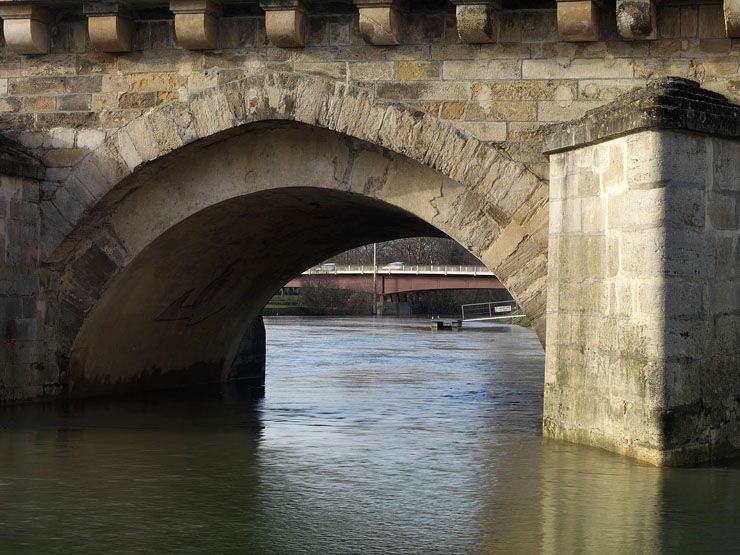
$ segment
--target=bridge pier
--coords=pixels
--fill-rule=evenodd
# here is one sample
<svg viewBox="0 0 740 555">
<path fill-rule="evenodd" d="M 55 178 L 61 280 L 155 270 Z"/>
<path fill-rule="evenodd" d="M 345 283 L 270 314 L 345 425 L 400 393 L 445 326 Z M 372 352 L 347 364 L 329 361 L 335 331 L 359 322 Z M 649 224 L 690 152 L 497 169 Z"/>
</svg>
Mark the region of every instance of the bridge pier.
<svg viewBox="0 0 740 555">
<path fill-rule="evenodd" d="M 678 465 L 702 463 L 737 454 L 740 447 L 740 228 L 740 108 L 686 80 L 666 79 L 586 115 L 583 119 L 559 126 L 549 140 L 550 168 L 550 216 L 544 433 L 551 437 L 598 446 L 659 465 Z"/>
<path fill-rule="evenodd" d="M 0 400 L 19 400 L 57 392 L 58 377 L 45 369 L 42 363 L 43 345 L 41 339 L 44 327 L 39 257 L 40 216 L 38 206 L 40 195 L 40 180 L 44 174 L 43 168 L 33 159 L 4 139 L 0 139 Z"/>
</svg>

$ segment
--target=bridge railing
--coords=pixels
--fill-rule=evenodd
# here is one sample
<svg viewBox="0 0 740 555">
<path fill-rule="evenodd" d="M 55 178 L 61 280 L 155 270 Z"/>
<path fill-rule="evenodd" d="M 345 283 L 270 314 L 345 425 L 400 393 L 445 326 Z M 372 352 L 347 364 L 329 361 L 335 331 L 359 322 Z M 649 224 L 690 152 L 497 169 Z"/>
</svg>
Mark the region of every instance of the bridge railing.
<svg viewBox="0 0 740 555">
<path fill-rule="evenodd" d="M 514 318 L 521 318 L 526 317 L 519 305 L 513 300 L 502 301 L 483 303 L 478 303 L 462 305 L 461 309 L 463 321 L 477 321 L 496 320 Z"/>
<path fill-rule="evenodd" d="M 396 265 L 390 264 L 377 267 L 377 273 L 386 275 L 393 274 L 420 274 L 451 275 L 494 276 L 493 272 L 484 266 L 460 265 Z M 372 265 L 343 265 L 323 264 L 305 271 L 303 275 L 365 274 L 371 274 L 375 271 Z"/>
</svg>

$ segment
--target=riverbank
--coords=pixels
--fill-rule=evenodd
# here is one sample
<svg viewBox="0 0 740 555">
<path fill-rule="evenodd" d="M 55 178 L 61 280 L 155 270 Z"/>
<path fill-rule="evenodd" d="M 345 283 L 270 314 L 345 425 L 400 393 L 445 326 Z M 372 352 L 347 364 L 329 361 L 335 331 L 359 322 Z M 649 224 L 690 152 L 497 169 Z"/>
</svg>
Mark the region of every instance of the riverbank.
<svg viewBox="0 0 740 555">
<path fill-rule="evenodd" d="M 303 301 L 299 295 L 275 295 L 262 310 L 261 314 L 264 316 L 309 316 L 314 315 L 310 309 L 303 305 Z"/>
<path fill-rule="evenodd" d="M 306 316 L 325 317 L 325 316 L 342 317 L 373 316 L 370 308 L 363 309 L 355 305 L 342 305 L 325 308 L 318 308 L 307 304 L 302 295 L 275 295 L 261 312 L 262 316 L 271 317 Z M 437 316 L 448 318 L 460 318 L 460 312 L 446 312 L 442 310 L 428 310 L 422 313 L 414 313 L 413 316 L 418 318 Z M 515 325 L 525 328 L 531 328 L 531 322 L 526 317 L 522 318 L 508 318 L 496 321 L 499 323 Z M 385 317 L 392 317 L 389 313 Z"/>
</svg>

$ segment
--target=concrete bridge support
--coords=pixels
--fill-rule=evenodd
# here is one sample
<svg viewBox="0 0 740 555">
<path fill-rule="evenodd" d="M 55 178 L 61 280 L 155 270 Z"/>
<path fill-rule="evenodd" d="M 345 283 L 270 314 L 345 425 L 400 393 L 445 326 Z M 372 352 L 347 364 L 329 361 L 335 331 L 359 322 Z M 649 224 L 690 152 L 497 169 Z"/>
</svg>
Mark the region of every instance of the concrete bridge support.
<svg viewBox="0 0 740 555">
<path fill-rule="evenodd" d="M 687 80 L 663 80 L 556 130 L 549 143 L 551 166 L 546 368 L 544 430 L 547 436 L 598 446 L 659 465 L 703 463 L 738 453 L 740 442 L 740 108 Z"/>
</svg>

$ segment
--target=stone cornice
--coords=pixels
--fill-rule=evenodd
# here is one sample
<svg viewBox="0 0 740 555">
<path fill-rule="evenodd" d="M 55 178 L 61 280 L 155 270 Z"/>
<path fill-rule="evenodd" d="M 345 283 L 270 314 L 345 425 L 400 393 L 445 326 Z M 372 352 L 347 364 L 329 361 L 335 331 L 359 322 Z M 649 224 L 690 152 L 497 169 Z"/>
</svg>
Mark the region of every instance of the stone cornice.
<svg viewBox="0 0 740 555">
<path fill-rule="evenodd" d="M 128 18 L 132 18 L 132 10 L 127 2 L 112 0 L 86 0 L 83 5 L 83 14 L 89 17 L 118 16 Z"/>
<path fill-rule="evenodd" d="M 404 13 L 426 8 L 422 0 L 344 0 L 338 3 L 325 0 L 139 0 L 0 0 L 0 16 L 3 20 L 6 42 L 11 51 L 27 55 L 48 53 L 49 25 L 58 12 L 79 9 L 90 21 L 91 40 L 96 49 L 107 52 L 130 52 L 133 23 L 142 13 L 166 14 L 167 6 L 174 17 L 178 44 L 186 49 L 213 50 L 219 45 L 219 18 L 246 10 L 252 15 L 264 15 L 268 38 L 274 46 L 291 48 L 304 47 L 308 15 L 339 9 L 342 13 L 350 13 L 353 6 L 358 12 L 360 33 L 368 44 L 386 46 L 402 44 L 404 36 Z M 479 44 L 496 42 L 499 32 L 500 12 L 505 9 L 556 9 L 558 31 L 562 40 L 568 42 L 591 42 L 600 40 L 604 12 L 609 11 L 616 20 L 618 34 L 625 40 L 653 40 L 657 38 L 657 6 L 664 0 L 616 0 L 615 7 L 600 0 L 551 0 L 550 5 L 536 1 L 529 6 L 525 0 L 450 0 L 446 7 L 455 9 L 458 35 L 463 43 Z M 740 0 L 722 0 L 724 25 L 727 38 L 740 37 Z M 435 10 L 444 6 L 435 3 Z"/>
<path fill-rule="evenodd" d="M 553 154 L 596 143 L 639 131 L 653 129 L 674 129 L 740 139 L 740 106 L 731 103 L 722 95 L 701 88 L 697 82 L 681 78 L 671 77 L 651 82 L 645 87 L 622 96 L 619 100 L 590 111 L 578 120 L 549 126 L 544 150 L 545 154 Z"/>
</svg>

